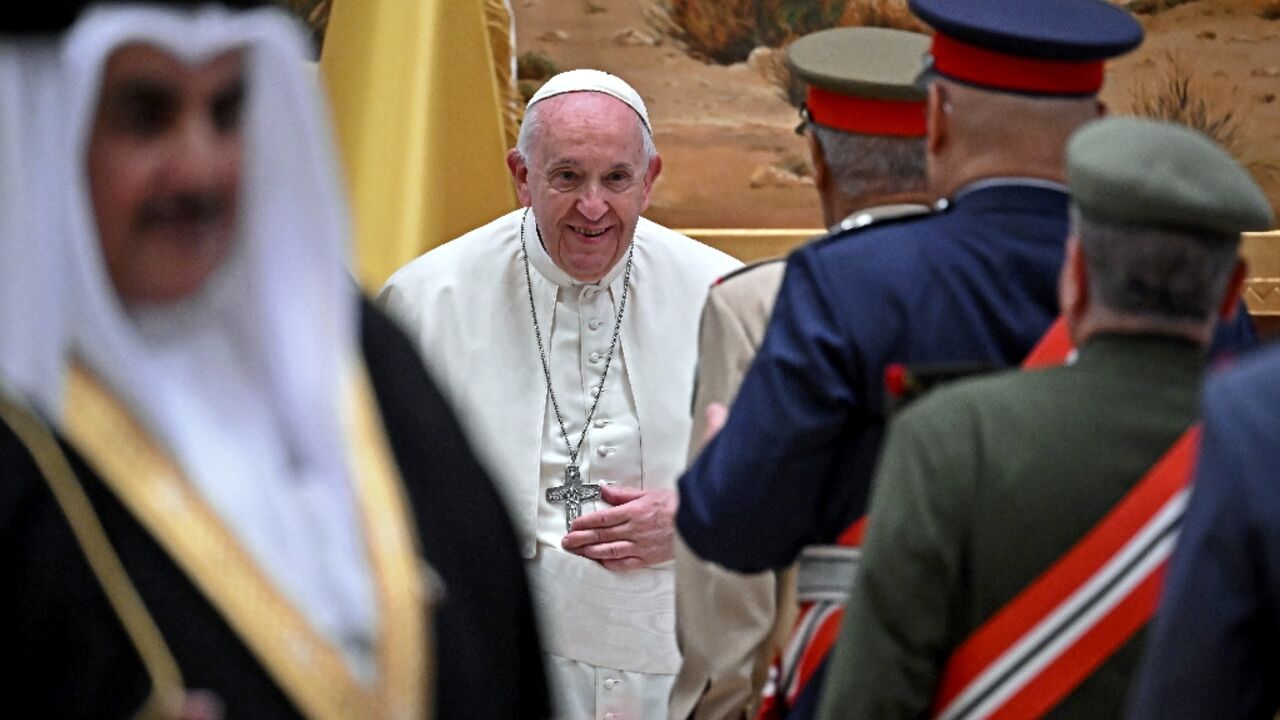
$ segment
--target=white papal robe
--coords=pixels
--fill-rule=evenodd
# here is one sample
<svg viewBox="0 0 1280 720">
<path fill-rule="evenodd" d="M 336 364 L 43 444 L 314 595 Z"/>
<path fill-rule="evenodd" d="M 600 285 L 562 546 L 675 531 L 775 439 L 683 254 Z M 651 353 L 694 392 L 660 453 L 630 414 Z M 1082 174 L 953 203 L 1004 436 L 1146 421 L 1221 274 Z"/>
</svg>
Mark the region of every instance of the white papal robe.
<svg viewBox="0 0 1280 720">
<path fill-rule="evenodd" d="M 380 304 L 403 323 L 453 404 L 477 450 L 504 492 L 530 573 L 543 626 L 549 667 L 565 718 L 664 718 L 668 689 L 681 661 L 674 634 L 673 570 L 670 563 L 635 571 L 616 572 L 559 548 L 565 530 L 563 505 L 546 502 L 545 489 L 562 484 L 568 455 L 546 389 L 532 322 L 520 246 L 521 208 L 417 258 L 393 275 L 379 296 Z M 741 264 L 727 255 L 641 218 L 635 233 L 634 268 L 617 350 L 579 460 L 584 482 L 672 490 L 686 460 L 700 312 L 711 282 Z M 622 288 L 625 255 L 598 285 L 576 282 L 556 266 L 540 246 L 531 211 L 524 222 L 534 298 L 556 392 L 571 441 L 577 444 L 607 352 Z M 587 502 L 584 513 L 599 509 Z"/>
</svg>

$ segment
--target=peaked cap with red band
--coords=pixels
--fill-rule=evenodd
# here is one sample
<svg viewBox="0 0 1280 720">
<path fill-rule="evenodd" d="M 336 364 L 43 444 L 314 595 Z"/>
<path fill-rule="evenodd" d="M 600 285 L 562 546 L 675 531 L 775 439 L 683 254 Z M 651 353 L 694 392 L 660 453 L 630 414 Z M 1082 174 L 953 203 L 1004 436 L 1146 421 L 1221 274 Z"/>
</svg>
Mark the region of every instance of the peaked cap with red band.
<svg viewBox="0 0 1280 720">
<path fill-rule="evenodd" d="M 923 66 L 929 38 L 922 34 L 881 28 L 847 27 L 819 31 L 800 38 L 787 48 L 787 63 L 794 73 L 808 83 L 806 104 L 809 120 L 818 125 L 855 134 L 920 137 L 925 135 L 925 92 L 914 83 Z"/>
<path fill-rule="evenodd" d="M 911 11 L 937 31 L 930 49 L 930 71 L 947 79 L 982 88 L 1031 95 L 1087 97 L 1096 94 L 1102 86 L 1104 60 L 1126 53 L 1141 43 L 1144 31 L 1131 13 L 1103 0 L 908 0 Z"/>
</svg>

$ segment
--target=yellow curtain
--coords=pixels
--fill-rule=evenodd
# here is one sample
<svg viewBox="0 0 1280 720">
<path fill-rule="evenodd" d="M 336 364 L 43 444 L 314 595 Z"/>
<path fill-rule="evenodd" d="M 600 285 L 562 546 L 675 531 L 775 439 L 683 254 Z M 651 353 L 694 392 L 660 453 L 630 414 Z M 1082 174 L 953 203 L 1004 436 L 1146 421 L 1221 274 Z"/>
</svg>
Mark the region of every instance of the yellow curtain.
<svg viewBox="0 0 1280 720">
<path fill-rule="evenodd" d="M 333 0 L 320 64 L 321 74 L 329 94 L 351 199 L 356 235 L 356 275 L 367 290 L 376 291 L 395 270 L 418 255 L 516 207 L 517 203 L 504 158 L 508 146 L 505 112 L 514 91 L 510 78 L 510 47 L 495 46 L 490 24 L 502 21 L 494 12 L 501 9 L 509 28 L 510 18 L 505 2 L 489 0 Z"/>
</svg>

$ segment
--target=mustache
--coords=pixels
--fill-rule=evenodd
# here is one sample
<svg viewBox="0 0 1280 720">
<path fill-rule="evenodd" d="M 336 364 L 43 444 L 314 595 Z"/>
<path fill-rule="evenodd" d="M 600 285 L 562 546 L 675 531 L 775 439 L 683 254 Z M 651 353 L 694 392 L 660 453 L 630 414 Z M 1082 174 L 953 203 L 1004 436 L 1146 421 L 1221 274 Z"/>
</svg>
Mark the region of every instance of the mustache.
<svg viewBox="0 0 1280 720">
<path fill-rule="evenodd" d="M 215 223 L 225 218 L 231 211 L 232 201 L 222 193 L 205 193 L 194 192 L 173 195 L 148 202 L 139 211 L 135 224 L 139 230 L 148 230 L 158 226 L 173 224 L 181 224 L 190 225 Z"/>
</svg>

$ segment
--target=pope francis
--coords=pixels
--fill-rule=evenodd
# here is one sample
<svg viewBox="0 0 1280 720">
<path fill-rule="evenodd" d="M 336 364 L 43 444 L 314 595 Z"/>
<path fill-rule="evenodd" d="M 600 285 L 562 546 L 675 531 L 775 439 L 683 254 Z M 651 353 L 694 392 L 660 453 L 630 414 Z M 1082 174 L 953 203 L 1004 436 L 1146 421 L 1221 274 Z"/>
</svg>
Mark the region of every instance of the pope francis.
<svg viewBox="0 0 1280 720">
<path fill-rule="evenodd" d="M 507 156 L 523 207 L 412 261 L 391 278 L 378 299 L 413 335 L 503 490 L 518 531 L 541 616 L 560 716 L 568 718 L 657 718 L 666 716 L 667 697 L 680 659 L 674 635 L 672 548 L 675 478 L 683 467 L 689 434 L 699 311 L 710 283 L 739 264 L 732 258 L 640 217 L 661 169 L 645 105 L 633 88 L 615 76 L 595 70 L 574 70 L 553 77 L 531 98 L 516 147 Z"/>
</svg>

